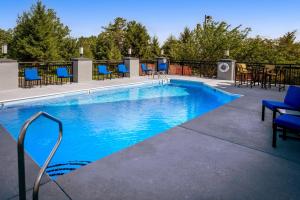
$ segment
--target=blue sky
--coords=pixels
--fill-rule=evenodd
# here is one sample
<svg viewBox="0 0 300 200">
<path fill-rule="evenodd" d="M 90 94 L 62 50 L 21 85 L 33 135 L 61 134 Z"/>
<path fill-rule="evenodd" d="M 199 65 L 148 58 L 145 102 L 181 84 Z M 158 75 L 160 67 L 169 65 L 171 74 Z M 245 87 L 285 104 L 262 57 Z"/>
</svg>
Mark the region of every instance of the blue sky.
<svg viewBox="0 0 300 200">
<path fill-rule="evenodd" d="M 49 8 L 53 8 L 56 12 L 61 21 L 71 29 L 71 35 L 75 37 L 84 36 L 97 35 L 102 30 L 101 27 L 106 25 L 116 17 L 120 16 L 130 20 L 136 20 L 144 24 L 147 28 L 150 34 L 158 36 L 161 42 L 165 40 L 171 34 L 178 36 L 185 26 L 192 27 L 203 20 L 205 14 L 211 15 L 216 20 L 223 20 L 234 26 L 241 25 L 252 28 L 251 36 L 260 35 L 270 38 L 278 37 L 288 31 L 297 30 L 300 32 L 300 0 L 108 0 L 104 1 L 100 0 L 43 0 L 43 2 Z M 17 16 L 24 11 L 29 10 L 31 6 L 37 0 L 0 0 L 0 28 L 4 29 L 13 28 L 16 24 Z M 300 37 L 298 33 L 298 41 Z"/>
</svg>

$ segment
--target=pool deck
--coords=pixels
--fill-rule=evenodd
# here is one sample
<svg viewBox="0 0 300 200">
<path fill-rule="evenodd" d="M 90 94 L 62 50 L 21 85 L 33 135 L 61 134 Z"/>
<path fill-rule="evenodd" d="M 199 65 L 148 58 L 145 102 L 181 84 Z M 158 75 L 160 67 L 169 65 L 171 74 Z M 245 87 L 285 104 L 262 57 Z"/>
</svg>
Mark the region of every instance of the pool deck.
<svg viewBox="0 0 300 200">
<path fill-rule="evenodd" d="M 136 199 L 140 200 L 147 199 L 249 199 L 300 199 L 300 142 L 296 140 L 278 140 L 278 146 L 275 150 L 271 146 L 272 131 L 271 122 L 271 112 L 267 111 L 265 122 L 260 121 L 262 99 L 282 100 L 285 94 L 274 89 L 268 90 L 258 88 L 234 87 L 231 82 L 216 80 L 173 76 L 170 78 L 176 78 L 200 81 L 232 93 L 242 94 L 242 97 L 234 101 L 197 118 L 112 155 L 83 167 L 71 173 L 61 176 L 55 181 L 51 181 L 48 176 L 44 177 L 40 192 L 40 199 Z M 18 199 L 17 162 L 16 143 L 0 124 L 0 199 Z M 147 77 L 132 79 L 119 79 L 78 84 L 52 86 L 30 89 L 22 89 L 0 92 L 0 102 L 13 99 L 44 95 L 50 93 L 54 94 L 69 91 L 82 90 L 111 85 L 116 85 L 149 81 Z M 28 199 L 31 195 L 33 183 L 38 166 L 27 156 L 26 164 Z"/>
</svg>

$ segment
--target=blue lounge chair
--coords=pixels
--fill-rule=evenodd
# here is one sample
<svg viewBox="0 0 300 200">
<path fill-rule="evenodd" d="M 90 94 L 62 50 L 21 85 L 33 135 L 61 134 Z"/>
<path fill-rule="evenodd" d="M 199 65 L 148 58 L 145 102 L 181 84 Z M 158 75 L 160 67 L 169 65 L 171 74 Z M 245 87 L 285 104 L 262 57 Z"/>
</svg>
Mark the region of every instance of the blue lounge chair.
<svg viewBox="0 0 300 200">
<path fill-rule="evenodd" d="M 147 75 L 150 75 L 148 74 L 154 70 L 148 68 L 146 64 L 141 64 L 142 72 L 143 73 Z"/>
<path fill-rule="evenodd" d="M 102 73 L 103 77 L 103 81 L 104 79 L 105 74 L 106 76 L 110 75 L 110 80 L 112 77 L 112 72 L 107 70 L 107 66 L 105 65 L 100 65 L 96 68 L 98 68 L 98 74 L 101 75 Z"/>
<path fill-rule="evenodd" d="M 123 77 L 127 74 L 129 74 L 129 72 L 127 68 L 124 64 L 119 64 L 118 67 L 118 72 L 120 75 L 121 73 Z"/>
<path fill-rule="evenodd" d="M 64 78 L 66 79 L 70 79 L 70 84 L 71 82 L 72 77 L 73 79 L 73 75 L 69 74 L 68 69 L 67 71 L 67 67 L 59 67 L 59 69 L 58 67 L 56 71 L 57 73 L 57 78 L 58 78 L 62 81 L 60 81 L 62 85 L 62 82 Z"/>
<path fill-rule="evenodd" d="M 291 115 L 287 114 L 283 114 L 285 115 L 280 115 L 280 116 L 273 120 L 273 132 L 272 147 L 276 148 L 277 134 L 277 127 L 279 127 L 283 128 L 283 138 L 285 141 L 286 137 L 286 132 L 287 130 L 291 130 L 295 131 L 300 132 L 300 116 Z"/>
<path fill-rule="evenodd" d="M 29 82 L 29 86 L 31 86 L 31 83 L 35 81 L 38 81 L 36 82 L 40 84 L 41 87 L 41 78 L 38 74 L 38 72 L 37 68 L 25 68 L 24 70 L 25 86 L 26 87 L 28 82 Z"/>
<path fill-rule="evenodd" d="M 287 93 L 285 97 L 284 102 L 273 101 L 267 100 L 263 100 L 262 103 L 262 121 L 264 121 L 265 113 L 265 107 L 266 107 L 273 111 L 273 119 L 275 119 L 276 115 L 276 109 L 278 108 L 290 110 L 295 110 L 300 111 L 300 87 L 294 86 L 289 86 Z"/>
<path fill-rule="evenodd" d="M 158 68 L 158 70 L 157 71 L 161 73 L 165 73 L 163 74 L 167 73 L 168 67 L 167 68 L 167 63 L 159 63 Z"/>
</svg>

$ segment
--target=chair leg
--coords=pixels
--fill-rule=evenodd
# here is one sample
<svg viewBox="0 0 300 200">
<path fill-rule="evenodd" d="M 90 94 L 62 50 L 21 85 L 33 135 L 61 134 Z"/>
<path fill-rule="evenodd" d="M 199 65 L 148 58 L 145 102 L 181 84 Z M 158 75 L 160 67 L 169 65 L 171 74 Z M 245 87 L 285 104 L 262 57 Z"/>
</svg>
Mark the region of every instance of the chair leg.
<svg viewBox="0 0 300 200">
<path fill-rule="evenodd" d="M 273 121 L 276 117 L 276 110 L 273 111 L 272 119 Z"/>
<path fill-rule="evenodd" d="M 266 106 L 262 105 L 262 113 L 261 120 L 264 121 L 265 115 L 265 107 Z"/>
<path fill-rule="evenodd" d="M 283 128 L 283 140 L 286 140 L 287 138 L 287 132 L 286 128 Z"/>
<path fill-rule="evenodd" d="M 237 74 L 235 74 L 235 77 L 234 86 L 236 86 L 237 78 Z"/>
<path fill-rule="evenodd" d="M 276 145 L 277 141 L 276 143 L 277 139 L 277 126 L 274 122 L 273 125 L 273 131 L 272 146 L 274 148 L 276 148 L 277 143 Z"/>
</svg>

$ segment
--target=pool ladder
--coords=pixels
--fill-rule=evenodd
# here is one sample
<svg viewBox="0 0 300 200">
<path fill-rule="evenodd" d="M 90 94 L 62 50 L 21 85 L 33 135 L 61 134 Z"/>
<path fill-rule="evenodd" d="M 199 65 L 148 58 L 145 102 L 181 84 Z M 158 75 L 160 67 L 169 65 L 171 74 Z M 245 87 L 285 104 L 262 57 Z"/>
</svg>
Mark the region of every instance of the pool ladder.
<svg viewBox="0 0 300 200">
<path fill-rule="evenodd" d="M 168 80 L 167 74 L 161 74 L 158 76 L 159 82 L 159 84 L 163 84 L 161 85 L 168 83 L 169 83 L 169 78 Z M 163 77 L 160 77 L 161 76 Z"/>
<path fill-rule="evenodd" d="M 58 123 L 59 127 L 59 135 L 55 145 L 51 151 L 45 162 L 42 167 L 39 171 L 37 178 L 35 179 L 32 197 L 33 200 L 38 200 L 38 196 L 41 179 L 47 167 L 59 146 L 61 142 L 63 133 L 63 126 L 61 121 L 45 112 L 38 112 L 27 120 L 22 127 L 18 138 L 17 151 L 18 149 L 18 168 L 19 190 L 19 199 L 22 200 L 26 200 L 26 189 L 25 174 L 24 143 L 26 133 L 29 126 L 37 119 L 42 116 L 55 122 Z"/>
</svg>

